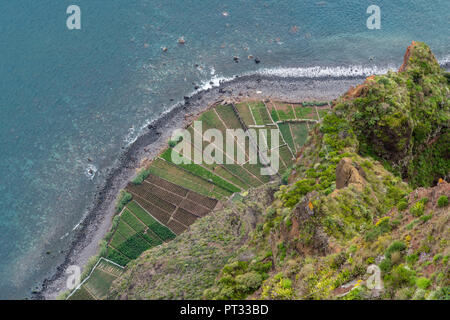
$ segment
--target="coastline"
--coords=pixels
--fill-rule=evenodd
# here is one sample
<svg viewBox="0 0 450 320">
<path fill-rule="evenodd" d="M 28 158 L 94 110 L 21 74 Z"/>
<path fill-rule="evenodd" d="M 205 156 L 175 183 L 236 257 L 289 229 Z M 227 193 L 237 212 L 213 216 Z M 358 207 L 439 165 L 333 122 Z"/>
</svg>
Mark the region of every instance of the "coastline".
<svg viewBox="0 0 450 320">
<path fill-rule="evenodd" d="M 218 86 L 195 92 L 189 97 L 184 98 L 184 103 L 178 103 L 169 111 L 164 113 L 157 119 L 147 126 L 147 130 L 128 146 L 120 156 L 116 167 L 110 171 L 104 184 L 98 190 L 95 196 L 94 204 L 76 232 L 64 259 L 63 263 L 59 265 L 53 275 L 43 281 L 41 290 L 33 295 L 33 299 L 56 299 L 59 294 L 65 290 L 65 270 L 70 265 L 85 266 L 89 259 L 98 253 L 98 245 L 110 228 L 115 211 L 115 201 L 118 194 L 135 175 L 137 170 L 167 147 L 167 143 L 173 130 L 187 126 L 191 121 L 214 104 L 223 101 L 235 101 L 247 99 L 276 99 L 291 102 L 314 100 L 333 100 L 348 90 L 349 87 L 359 84 L 366 79 L 362 76 L 307 78 L 282 77 L 257 74 L 236 77 L 231 80 L 223 82 Z"/>
</svg>

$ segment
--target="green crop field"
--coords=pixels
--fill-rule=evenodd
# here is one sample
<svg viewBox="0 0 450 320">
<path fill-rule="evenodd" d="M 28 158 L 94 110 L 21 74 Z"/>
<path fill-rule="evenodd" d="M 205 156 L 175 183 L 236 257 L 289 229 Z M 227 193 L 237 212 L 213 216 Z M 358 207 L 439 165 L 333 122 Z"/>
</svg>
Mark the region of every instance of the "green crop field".
<svg viewBox="0 0 450 320">
<path fill-rule="evenodd" d="M 115 247 L 116 249 L 131 259 L 135 259 L 140 256 L 140 254 L 150 248 L 150 244 L 142 237 L 138 234 L 134 234 L 134 235 L 126 239 L 126 241 L 122 243 L 119 247 Z"/>
<path fill-rule="evenodd" d="M 266 175 L 261 175 L 261 170 L 259 170 L 263 167 L 259 161 L 258 162 L 257 164 L 251 164 L 247 163 L 242 166 L 254 175 L 257 176 L 259 180 L 260 180 L 264 183 L 266 183 L 270 181 L 270 177 Z"/>
<path fill-rule="evenodd" d="M 279 120 L 284 121 L 294 119 L 296 118 L 293 107 L 289 104 L 278 102 L 274 102 L 273 105 L 275 106 L 279 119 Z"/>
<path fill-rule="evenodd" d="M 94 297 L 88 292 L 84 286 L 82 286 L 68 299 L 71 300 L 95 300 L 95 297 Z"/>
<path fill-rule="evenodd" d="M 202 122 L 202 126 L 203 132 L 204 132 L 209 129 L 216 129 L 224 133 L 226 128 L 225 128 L 223 123 L 222 122 L 218 117 L 214 109 L 211 109 L 201 115 L 197 120 Z"/>
<path fill-rule="evenodd" d="M 145 230 L 146 228 L 146 226 L 134 216 L 131 212 L 126 209 L 125 209 L 121 216 L 121 220 L 128 224 L 129 226 L 133 228 L 135 232 L 141 232 Z"/>
<path fill-rule="evenodd" d="M 235 130 L 238 129 L 242 129 L 243 131 L 243 128 L 238 118 L 232 108 L 232 106 L 219 106 L 215 108 L 217 112 L 226 125 L 227 129 L 231 129 Z M 246 153 L 246 158 L 247 160 L 248 156 L 247 146 L 241 145 L 243 144 L 238 145 L 236 144 L 237 148 Z M 226 137 L 226 132 L 224 132 L 224 140 Z M 226 150 L 225 146 L 224 147 Z"/>
<path fill-rule="evenodd" d="M 252 113 L 255 120 L 255 124 L 258 125 L 264 125 L 264 123 L 258 108 L 255 106 L 250 106 L 250 109 Z"/>
<path fill-rule="evenodd" d="M 111 246 L 119 252 L 128 258 L 134 259 L 140 255 L 144 251 L 150 248 L 151 244 L 147 242 L 144 238 L 121 219 L 117 228 L 110 243 Z M 110 259 L 118 263 L 120 263 L 115 259 Z"/>
<path fill-rule="evenodd" d="M 197 164 L 185 164 L 181 163 L 181 164 L 176 165 L 190 172 L 195 175 L 207 180 L 213 183 L 217 186 L 221 188 L 229 191 L 233 193 L 242 191 L 239 188 L 208 170 L 201 166 Z M 172 162 L 172 155 L 175 151 L 169 148 L 165 152 L 161 154 L 161 158 L 162 158 L 169 162 Z"/>
<path fill-rule="evenodd" d="M 272 106 L 270 110 L 270 113 L 272 118 L 274 122 L 276 122 L 280 120 L 278 113 L 275 107 Z"/>
<path fill-rule="evenodd" d="M 224 164 L 218 164 L 214 162 L 210 164 L 206 163 L 206 159 L 204 157 L 201 165 L 203 168 L 208 169 L 225 180 L 233 184 L 237 187 L 246 189 L 249 186 L 238 176 L 234 176 L 222 169 L 231 158 L 228 158 L 226 154 L 226 140 L 223 145 L 224 149 L 223 160 Z M 232 150 L 235 155 L 237 151 L 245 153 L 244 157 L 244 161 L 248 160 L 248 156 L 247 154 L 246 147 L 248 147 L 248 138 L 244 141 L 245 147 L 243 144 L 239 144 L 237 140 L 234 143 L 233 148 L 235 149 Z M 201 152 L 201 150 L 197 150 L 193 143 L 190 143 L 190 148 L 191 150 L 190 155 L 186 155 L 185 147 L 181 150 L 183 158 L 190 159 L 192 163 L 194 160 L 194 150 Z M 161 157 L 170 161 L 169 156 L 169 151 L 165 151 Z M 190 126 L 187 130 L 193 130 Z M 226 135 L 223 135 L 224 139 L 226 139 Z M 189 143 L 186 140 L 185 143 Z"/>
<path fill-rule="evenodd" d="M 109 247 L 108 250 L 107 259 L 111 260 L 120 265 L 124 266 L 130 262 L 131 260 L 127 257 L 113 248 Z"/>
<path fill-rule="evenodd" d="M 236 176 L 225 169 L 227 165 L 213 164 L 207 165 L 209 164 L 204 164 L 205 167 L 212 171 L 217 175 L 220 176 L 236 185 L 242 189 L 246 189 L 250 188 L 248 183 L 244 178 L 240 176 Z"/>
<path fill-rule="evenodd" d="M 175 234 L 168 229 L 168 228 L 161 224 L 156 220 L 134 201 L 131 201 L 127 206 L 136 216 L 138 218 L 143 222 L 159 237 L 164 241 L 175 238 Z"/>
<path fill-rule="evenodd" d="M 94 294 L 97 299 L 103 299 L 107 296 L 109 288 L 110 288 L 112 283 L 117 277 L 117 276 L 111 274 L 103 271 L 97 268 L 96 268 L 91 275 L 84 285 L 88 290 Z"/>
<path fill-rule="evenodd" d="M 283 160 L 285 164 L 289 167 L 293 164 L 293 157 L 288 147 L 286 145 L 284 146 L 279 148 L 279 152 L 280 156 Z"/>
<path fill-rule="evenodd" d="M 240 103 L 236 105 L 236 109 L 237 109 L 239 114 L 241 118 L 247 126 L 252 125 L 256 124 L 255 123 L 250 110 L 247 104 L 248 103 L 243 102 L 245 103 Z"/>
<path fill-rule="evenodd" d="M 157 246 L 163 243 L 163 242 L 152 230 L 148 229 L 148 230 L 140 234 L 152 247 Z"/>
<path fill-rule="evenodd" d="M 292 135 L 290 129 L 289 123 L 282 123 L 278 124 L 279 129 L 285 141 L 293 153 L 297 152 L 296 151 Z"/>
<path fill-rule="evenodd" d="M 123 274 L 123 269 L 107 260 L 100 258 L 95 267 L 91 272 L 87 278 L 83 281 L 81 286 L 67 299 L 70 300 L 101 300 L 106 298 L 109 290 L 114 280 Z"/>
<path fill-rule="evenodd" d="M 296 104 L 295 109 L 297 119 L 316 119 L 317 117 L 315 111 L 313 107 L 304 107 Z"/>
<path fill-rule="evenodd" d="M 183 170 L 168 162 L 160 159 L 156 159 L 149 168 L 150 172 L 166 180 L 190 190 L 197 192 L 206 196 L 216 197 L 220 200 L 232 194 L 232 192 L 226 190 L 214 185 L 214 184 Z"/>
<path fill-rule="evenodd" d="M 137 232 L 134 230 L 127 224 L 121 219 L 117 228 L 117 230 L 123 237 L 128 238 L 132 236 Z"/>
<path fill-rule="evenodd" d="M 240 122 L 232 108 L 232 106 L 227 105 L 225 106 L 218 106 L 215 108 L 220 117 L 224 122 L 226 124 L 227 128 L 234 129 L 242 129 L 241 123 Z"/>
<path fill-rule="evenodd" d="M 248 104 L 251 111 L 253 115 L 257 125 L 263 125 L 267 124 L 272 123 L 272 119 L 271 119 L 263 102 L 249 102 Z"/>
<path fill-rule="evenodd" d="M 110 243 L 110 245 L 114 247 L 114 248 L 118 248 L 119 247 L 126 241 L 126 237 L 124 236 L 119 232 L 115 232 Z"/>
<path fill-rule="evenodd" d="M 237 176 L 241 177 L 247 183 L 252 187 L 256 187 L 262 184 L 263 183 L 260 179 L 259 181 L 257 174 L 256 176 L 252 174 L 241 166 L 236 164 L 232 164 L 228 165 L 224 165 L 224 168 L 228 171 Z"/>
</svg>

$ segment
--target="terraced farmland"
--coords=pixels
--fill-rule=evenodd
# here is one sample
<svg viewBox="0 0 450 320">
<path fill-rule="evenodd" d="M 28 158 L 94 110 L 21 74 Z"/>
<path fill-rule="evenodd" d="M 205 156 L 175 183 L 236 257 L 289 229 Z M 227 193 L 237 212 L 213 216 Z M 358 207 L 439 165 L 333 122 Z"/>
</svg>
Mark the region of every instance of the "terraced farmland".
<svg viewBox="0 0 450 320">
<path fill-rule="evenodd" d="M 239 115 L 243 121 L 247 126 L 254 125 L 255 125 L 255 121 L 251 112 L 248 106 L 247 102 L 241 102 L 243 103 L 236 104 L 236 108 L 239 114 Z"/>
<path fill-rule="evenodd" d="M 222 105 L 214 107 L 201 115 L 198 120 L 202 121 L 201 133 L 193 124 L 187 128 L 191 136 L 202 135 L 207 129 L 218 129 L 225 139 L 227 129 L 240 130 L 253 129 L 257 136 L 245 138 L 244 142 L 234 137 L 235 149 L 242 151 L 244 163 L 227 162 L 226 147 L 214 144 L 217 150 L 222 149 L 224 155 L 223 164 L 201 162 L 201 164 L 189 163 L 177 164 L 172 160 L 173 148 L 168 148 L 147 167 L 148 175 L 143 181 L 128 184 L 126 190 L 133 198 L 121 211 L 119 220 L 108 243 L 106 258 L 113 262 L 100 261 L 99 265 L 93 270 L 88 280 L 75 292 L 71 295 L 70 299 L 103 299 L 113 280 L 122 273 L 122 269 L 113 263 L 124 266 L 147 250 L 172 239 L 186 230 L 198 219 L 209 214 L 221 205 L 220 201 L 226 201 L 231 195 L 269 182 L 272 177 L 261 174 L 262 164 L 260 160 L 255 164 L 249 163 L 251 148 L 268 157 L 278 148 L 280 160 L 280 175 L 292 166 L 294 157 L 301 149 L 306 140 L 308 132 L 314 123 L 307 123 L 305 119 L 318 120 L 317 114 L 327 113 L 326 107 L 318 107 L 309 103 L 305 105 L 274 102 L 249 101 L 233 105 Z M 183 154 L 187 161 L 194 159 L 194 151 L 200 152 L 212 142 L 202 140 L 201 148 L 190 141 L 182 141 L 190 144 L 191 154 Z M 279 130 L 280 138 L 278 144 L 272 140 L 270 129 Z M 260 132 L 267 132 L 266 136 L 261 140 Z"/>
<path fill-rule="evenodd" d="M 296 153 L 300 152 L 301 148 L 305 143 L 309 132 L 308 125 L 307 123 L 291 123 L 289 124 L 292 135 Z"/>
<path fill-rule="evenodd" d="M 260 101 L 256 102 L 248 102 L 248 106 L 255 120 L 255 124 L 258 125 L 265 125 L 269 124 L 273 122 L 264 103 Z"/>
<path fill-rule="evenodd" d="M 272 117 L 275 113 L 275 115 L 279 120 L 280 121 L 285 121 L 289 120 L 296 119 L 296 116 L 293 105 L 291 104 L 279 102 L 270 102 L 272 103 L 268 104 L 272 106 Z"/>
<path fill-rule="evenodd" d="M 284 140 L 291 150 L 295 151 L 295 147 L 294 142 L 291 131 L 289 123 L 281 123 L 279 124 L 278 125 L 279 129 L 282 135 Z"/>
</svg>

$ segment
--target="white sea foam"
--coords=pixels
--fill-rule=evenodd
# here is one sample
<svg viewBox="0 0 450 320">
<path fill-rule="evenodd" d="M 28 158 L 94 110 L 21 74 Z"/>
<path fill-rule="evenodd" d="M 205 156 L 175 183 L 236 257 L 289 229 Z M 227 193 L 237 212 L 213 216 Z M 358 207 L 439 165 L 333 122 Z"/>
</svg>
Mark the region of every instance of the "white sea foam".
<svg viewBox="0 0 450 320">
<path fill-rule="evenodd" d="M 440 65 L 443 65 L 450 64 L 450 55 L 447 55 L 443 57 L 439 59 L 438 60 Z"/>
<path fill-rule="evenodd" d="M 128 145 L 132 144 L 135 140 L 136 142 L 137 137 L 134 126 L 130 127 L 132 128 L 129 128 L 128 132 L 124 139 L 124 140 L 127 144 Z"/>
<path fill-rule="evenodd" d="M 325 67 L 320 66 L 308 67 L 284 68 L 285 67 L 273 68 L 266 68 L 256 71 L 257 74 L 268 76 L 288 77 L 299 78 L 315 78 L 338 77 L 356 77 L 360 76 L 364 77 L 372 75 L 378 75 L 387 73 L 389 71 L 394 71 L 398 69 L 398 67 L 391 65 L 384 67 L 360 65 L 351 66 Z"/>
<path fill-rule="evenodd" d="M 85 170 L 85 174 L 90 180 L 94 179 L 95 176 L 98 170 L 97 167 L 91 164 L 88 164 Z"/>
<path fill-rule="evenodd" d="M 333 67 L 329 66 L 297 67 L 288 68 L 284 67 L 264 68 L 254 71 L 246 72 L 238 75 L 239 77 L 252 75 L 273 76 L 285 78 L 326 78 L 333 77 L 337 78 L 342 77 L 367 77 L 373 75 L 378 75 L 385 74 L 389 71 L 397 71 L 399 67 L 392 64 L 385 66 L 353 65 L 354 66 L 337 66 Z M 206 90 L 218 87 L 223 83 L 235 79 L 235 77 L 227 77 L 216 74 L 215 67 L 209 67 L 211 78 L 207 80 L 202 81 L 198 88 L 187 95 L 190 96 Z M 154 120 L 146 120 L 144 124 L 136 131 L 134 127 L 130 129 L 125 139 L 128 146 L 135 142 L 139 136 L 145 132 L 147 128 Z M 161 117 L 170 112 L 183 101 L 178 101 L 165 110 L 160 116 Z M 439 59 L 439 63 L 442 65 L 450 63 L 450 54 Z"/>
</svg>

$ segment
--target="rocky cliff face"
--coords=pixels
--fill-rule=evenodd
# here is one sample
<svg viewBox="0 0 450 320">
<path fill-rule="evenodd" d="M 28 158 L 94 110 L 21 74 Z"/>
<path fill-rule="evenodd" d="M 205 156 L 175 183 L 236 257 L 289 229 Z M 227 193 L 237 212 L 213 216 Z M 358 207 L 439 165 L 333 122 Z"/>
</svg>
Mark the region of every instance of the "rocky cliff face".
<svg viewBox="0 0 450 320">
<path fill-rule="evenodd" d="M 450 141 L 448 131 L 449 121 L 448 116 L 450 108 L 449 74 L 440 69 L 438 62 L 428 47 L 424 43 L 414 42 L 408 48 L 402 65 L 398 73 L 390 73 L 386 75 L 368 78 L 365 83 L 357 88 L 351 90 L 342 98 L 337 100 L 335 104 L 336 113 L 343 113 L 357 136 L 359 141 L 359 152 L 388 162 L 396 172 L 416 186 L 430 186 L 436 183 L 438 179 L 449 174 L 449 145 Z"/>
<path fill-rule="evenodd" d="M 240 201 L 228 203 L 224 209 L 196 222 L 190 231 L 171 242 L 149 251 L 131 265 L 126 273 L 114 285 L 109 297 L 122 299 L 171 298 L 241 299 L 245 298 L 288 299 L 449 299 L 449 195 L 450 149 L 448 128 L 450 101 L 449 75 L 441 70 L 426 44 L 414 42 L 408 49 L 404 63 L 399 72 L 370 78 L 361 86 L 353 88 L 334 103 L 333 110 L 311 132 L 293 168 L 288 185 L 273 184 L 252 191 Z"/>
</svg>

